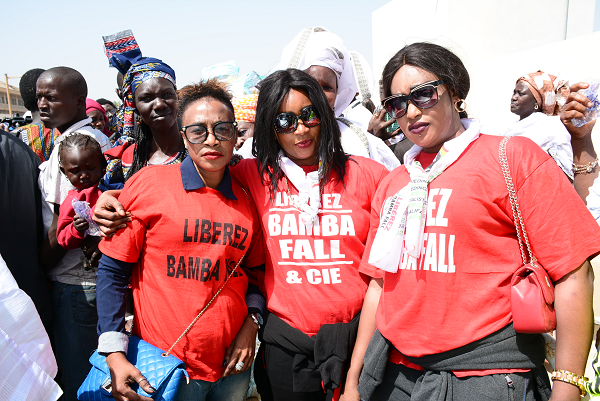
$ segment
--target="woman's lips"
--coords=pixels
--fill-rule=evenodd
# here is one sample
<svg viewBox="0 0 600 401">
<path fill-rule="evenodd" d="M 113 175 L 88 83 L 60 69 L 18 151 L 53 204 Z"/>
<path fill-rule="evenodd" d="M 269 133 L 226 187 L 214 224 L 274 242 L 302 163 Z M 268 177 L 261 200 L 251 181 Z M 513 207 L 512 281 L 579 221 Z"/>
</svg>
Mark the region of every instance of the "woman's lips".
<svg viewBox="0 0 600 401">
<path fill-rule="evenodd" d="M 208 152 L 203 154 L 203 157 L 209 160 L 215 160 L 220 158 L 224 156 L 221 153 L 217 152 Z"/>
<path fill-rule="evenodd" d="M 421 135 L 426 129 L 429 125 L 430 124 L 422 122 L 418 122 L 409 125 L 408 128 L 411 133 L 415 135 Z"/>
<path fill-rule="evenodd" d="M 295 145 L 301 148 L 308 148 L 312 143 L 312 139 L 307 139 L 296 143 Z"/>
</svg>

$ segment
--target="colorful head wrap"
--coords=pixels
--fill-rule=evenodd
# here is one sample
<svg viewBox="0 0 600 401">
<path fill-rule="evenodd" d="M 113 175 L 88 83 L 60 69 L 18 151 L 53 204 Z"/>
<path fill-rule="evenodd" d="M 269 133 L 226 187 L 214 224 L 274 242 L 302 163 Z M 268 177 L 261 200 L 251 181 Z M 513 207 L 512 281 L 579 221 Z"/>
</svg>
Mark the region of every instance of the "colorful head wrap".
<svg viewBox="0 0 600 401">
<path fill-rule="evenodd" d="M 236 121 L 255 122 L 256 110 L 258 95 L 256 94 L 250 94 L 248 95 L 244 95 L 234 96 L 232 99 L 232 103 L 234 108 Z"/>
<path fill-rule="evenodd" d="M 105 124 L 105 127 L 103 133 L 109 137 L 113 135 L 112 134 L 108 129 L 108 120 L 106 116 L 104 108 L 99 103 L 92 99 L 88 98 L 86 98 L 86 113 L 90 112 L 92 110 L 97 110 L 101 112 L 103 116 Z"/>
<path fill-rule="evenodd" d="M 133 137 L 134 123 L 134 114 L 135 110 L 134 95 L 138 87 L 145 81 L 155 78 L 164 78 L 170 81 L 176 88 L 175 74 L 174 70 L 165 63 L 158 59 L 152 58 L 142 58 L 139 62 L 131 66 L 125 75 L 123 83 L 123 127 L 122 134 L 126 136 Z"/>
<path fill-rule="evenodd" d="M 529 88 L 543 113 L 549 115 L 557 115 L 560 108 L 565 104 L 567 97 L 570 92 L 569 87 L 569 82 L 556 77 L 539 70 L 536 72 L 527 74 L 518 79 L 516 83 L 523 82 Z"/>
</svg>

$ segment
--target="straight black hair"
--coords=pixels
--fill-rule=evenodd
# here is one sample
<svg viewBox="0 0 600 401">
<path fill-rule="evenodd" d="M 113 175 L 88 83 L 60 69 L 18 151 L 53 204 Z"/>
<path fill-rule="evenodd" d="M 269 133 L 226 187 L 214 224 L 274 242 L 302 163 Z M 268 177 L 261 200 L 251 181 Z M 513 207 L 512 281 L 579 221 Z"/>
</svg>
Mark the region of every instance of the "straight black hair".
<svg viewBox="0 0 600 401">
<path fill-rule="evenodd" d="M 470 78 L 468 72 L 459 57 L 446 48 L 432 43 L 422 42 L 418 42 L 404 47 L 390 59 L 384 68 L 382 75 L 383 98 L 391 97 L 391 83 L 396 73 L 402 66 L 407 65 L 418 67 L 435 75 L 444 81 L 444 85 L 449 89 L 451 95 L 458 96 L 461 100 L 467 97 L 470 87 Z M 459 113 L 460 118 L 468 118 L 466 111 Z"/>
<path fill-rule="evenodd" d="M 269 186 L 272 200 L 277 188 L 278 180 L 282 178 L 284 174 L 279 165 L 279 152 L 282 148 L 277 140 L 275 129 L 275 123 L 279 108 L 284 98 L 291 89 L 301 90 L 306 93 L 321 119 L 320 130 L 320 138 L 317 151 L 322 170 L 320 178 L 321 191 L 326 182 L 332 178 L 343 183 L 346 171 L 345 164 L 349 157 L 344 153 L 341 143 L 341 134 L 335 116 L 319 83 L 307 73 L 296 69 L 279 70 L 260 82 L 260 91 L 257 103 L 252 154 L 257 158 L 259 174 L 265 186 Z M 335 177 L 331 177 L 332 173 L 335 173 Z"/>
</svg>

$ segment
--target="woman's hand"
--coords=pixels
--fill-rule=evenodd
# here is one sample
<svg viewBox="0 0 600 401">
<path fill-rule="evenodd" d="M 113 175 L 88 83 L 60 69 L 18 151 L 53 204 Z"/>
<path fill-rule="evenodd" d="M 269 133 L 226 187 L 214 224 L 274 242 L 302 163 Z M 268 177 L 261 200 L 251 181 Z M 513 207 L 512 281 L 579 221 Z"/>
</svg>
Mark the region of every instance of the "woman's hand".
<svg viewBox="0 0 600 401">
<path fill-rule="evenodd" d="M 230 158 L 229 166 L 233 167 L 233 166 L 237 165 L 240 161 L 244 159 L 242 155 L 238 154 L 233 154 L 231 160 Z"/>
<path fill-rule="evenodd" d="M 359 392 L 357 391 L 356 387 L 352 386 L 354 388 L 350 389 L 346 386 L 341 395 L 339 399 L 339 401 L 359 401 L 361 400 Z"/>
<path fill-rule="evenodd" d="M 561 120 L 571 135 L 573 139 L 577 140 L 582 139 L 590 135 L 595 124 L 595 120 L 580 127 L 575 127 L 571 121 L 573 118 L 582 119 L 587 108 L 592 106 L 592 102 L 585 96 L 577 92 L 578 90 L 587 88 L 590 84 L 583 82 L 572 85 L 570 88 L 571 92 L 567 98 L 565 105 L 560 115 Z"/>
<path fill-rule="evenodd" d="M 131 221 L 131 214 L 125 211 L 122 204 L 118 201 L 117 196 L 120 194 L 121 190 L 105 191 L 99 198 L 93 212 L 93 220 L 99 226 L 102 236 L 108 238 L 114 235 L 117 231 L 126 227 L 126 223 Z"/>
<path fill-rule="evenodd" d="M 138 383 L 143 390 L 150 394 L 156 391 L 144 377 L 140 371 L 127 360 L 124 353 L 120 352 L 109 353 L 106 360 L 111 375 L 112 385 L 112 395 L 116 401 L 153 401 L 150 398 L 138 395 L 130 386 L 130 384 Z"/>
<path fill-rule="evenodd" d="M 256 337 L 258 331 L 258 327 L 251 317 L 248 315 L 232 343 L 225 354 L 224 366 L 227 366 L 222 377 L 241 373 L 249 369 L 253 362 L 255 353 Z M 238 370 L 235 368 L 236 364 L 241 362 L 243 365 L 242 369 Z"/>
<path fill-rule="evenodd" d="M 391 133 L 388 133 L 386 129 L 393 124 L 397 120 L 391 119 L 385 122 L 386 110 L 380 109 L 375 112 L 369 123 L 367 131 L 377 137 L 385 141 L 401 133 L 401 131 L 399 128 Z"/>
</svg>

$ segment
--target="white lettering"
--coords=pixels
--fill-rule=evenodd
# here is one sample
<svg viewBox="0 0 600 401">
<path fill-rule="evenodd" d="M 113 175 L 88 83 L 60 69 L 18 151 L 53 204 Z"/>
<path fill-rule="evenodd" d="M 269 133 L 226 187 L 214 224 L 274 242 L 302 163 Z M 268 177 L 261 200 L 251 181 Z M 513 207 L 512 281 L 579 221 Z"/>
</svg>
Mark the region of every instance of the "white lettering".
<svg viewBox="0 0 600 401">
<path fill-rule="evenodd" d="M 341 219 L 340 224 L 340 229 L 339 236 L 344 235 L 355 236 L 355 231 L 352 218 L 350 215 L 341 215 L 340 218 Z"/>
<path fill-rule="evenodd" d="M 281 234 L 280 217 L 279 215 L 275 214 L 270 214 L 268 218 L 268 225 L 269 235 L 272 236 L 277 236 Z"/>
<path fill-rule="evenodd" d="M 307 279 L 310 284 L 320 284 L 322 280 L 321 279 L 321 273 L 319 270 L 315 269 L 310 269 L 306 271 L 306 273 Z"/>
<path fill-rule="evenodd" d="M 340 275 L 340 268 L 331 268 L 330 270 L 331 276 L 331 280 L 332 284 L 337 284 L 342 283 Z"/>
<path fill-rule="evenodd" d="M 316 259 L 329 259 L 329 254 L 325 254 L 324 249 L 324 240 L 320 239 L 315 239 L 314 242 L 315 253 Z"/>
<path fill-rule="evenodd" d="M 297 217 L 295 214 L 285 214 L 283 220 L 281 232 L 281 235 L 293 235 L 298 236 Z"/>
<path fill-rule="evenodd" d="M 439 188 L 433 188 L 429 190 L 428 200 L 427 203 L 427 214 L 426 225 L 429 226 L 435 226 L 436 224 L 436 220 L 432 215 L 432 211 L 436 208 L 436 204 L 433 200 L 434 196 L 438 195 L 439 191 Z"/>
<path fill-rule="evenodd" d="M 448 227 L 448 219 L 444 217 L 445 210 L 453 189 L 440 189 L 440 195 L 442 196 L 436 216 L 436 226 Z"/>
<path fill-rule="evenodd" d="M 294 240 L 288 239 L 284 240 L 279 240 L 280 246 L 281 255 L 283 259 L 287 259 L 290 257 L 289 252 L 293 250 L 293 249 L 291 245 L 293 241 Z"/>
<path fill-rule="evenodd" d="M 300 259 L 305 258 L 310 259 L 314 259 L 314 257 L 310 244 L 309 240 L 305 239 L 300 240 L 296 240 L 294 248 L 293 259 Z"/>
<path fill-rule="evenodd" d="M 439 260 L 437 265 L 438 269 L 438 272 L 448 273 L 448 267 L 445 263 L 446 250 L 445 247 L 446 246 L 445 239 L 446 235 L 444 234 L 439 234 Z"/>
<path fill-rule="evenodd" d="M 450 235 L 448 250 L 448 272 L 451 273 L 455 273 L 455 269 L 453 252 L 455 240 L 455 235 Z"/>
<path fill-rule="evenodd" d="M 331 240 L 330 243 L 330 250 L 331 258 L 345 258 L 345 254 L 341 254 L 340 251 L 340 241 L 338 240 Z"/>
<path fill-rule="evenodd" d="M 423 270 L 437 271 L 437 257 L 436 253 L 437 243 L 436 245 L 437 237 L 435 233 L 429 233 L 428 236 L 427 245 Z"/>
<path fill-rule="evenodd" d="M 326 208 L 330 208 L 332 207 L 330 202 L 331 198 L 331 195 L 329 194 L 323 194 L 322 197 L 322 204 L 324 209 Z"/>
<path fill-rule="evenodd" d="M 334 197 L 333 208 L 336 209 L 341 209 L 342 207 L 342 205 L 340 205 L 341 195 L 342 194 L 330 194 Z"/>
<path fill-rule="evenodd" d="M 337 216 L 333 215 L 325 215 L 321 217 L 322 229 L 322 236 L 336 236 L 339 232 L 339 228 L 337 222 Z"/>
<path fill-rule="evenodd" d="M 330 278 L 329 271 L 328 269 L 322 269 L 323 280 L 324 284 L 331 284 Z"/>
</svg>

